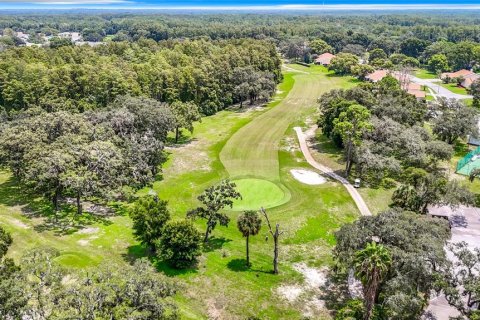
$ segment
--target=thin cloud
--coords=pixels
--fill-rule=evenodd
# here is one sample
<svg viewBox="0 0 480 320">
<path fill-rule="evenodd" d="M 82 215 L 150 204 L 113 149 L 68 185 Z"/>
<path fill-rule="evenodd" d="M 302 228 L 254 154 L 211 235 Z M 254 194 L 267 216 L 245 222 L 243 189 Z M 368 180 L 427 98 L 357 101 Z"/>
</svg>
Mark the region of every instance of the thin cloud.
<svg viewBox="0 0 480 320">
<path fill-rule="evenodd" d="M 454 4 L 450 5 L 446 4 L 388 4 L 371 4 L 321 5 L 288 4 L 284 5 L 235 5 L 231 6 L 213 5 L 196 6 L 188 5 L 139 5 L 135 7 L 125 7 L 125 9 L 136 9 L 141 10 L 145 9 L 156 10 L 195 10 L 230 11 L 243 11 L 247 10 L 258 11 L 332 11 L 350 11 L 354 10 L 367 11 L 385 11 L 408 10 L 480 10 L 480 5 L 458 4 Z"/>
</svg>

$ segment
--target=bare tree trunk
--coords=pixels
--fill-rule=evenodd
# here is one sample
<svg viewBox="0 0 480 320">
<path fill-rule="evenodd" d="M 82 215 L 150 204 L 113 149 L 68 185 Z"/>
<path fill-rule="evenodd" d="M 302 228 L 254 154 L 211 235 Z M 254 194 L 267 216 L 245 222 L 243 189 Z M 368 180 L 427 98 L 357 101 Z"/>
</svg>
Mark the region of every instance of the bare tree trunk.
<svg viewBox="0 0 480 320">
<path fill-rule="evenodd" d="M 175 130 L 175 143 L 178 143 L 178 141 L 180 133 L 180 128 L 177 126 Z"/>
<path fill-rule="evenodd" d="M 249 251 L 249 236 L 247 236 L 246 239 L 246 256 L 247 266 L 250 266 Z"/>
<path fill-rule="evenodd" d="M 211 231 L 210 228 L 211 227 L 207 225 L 207 227 L 204 238 L 204 243 L 207 243 L 208 242 L 208 238 Z"/>
<path fill-rule="evenodd" d="M 79 191 L 77 191 L 76 203 L 77 205 L 77 215 L 81 215 L 83 210 L 82 211 L 81 196 L 81 192 Z"/>
<path fill-rule="evenodd" d="M 278 274 L 279 273 L 278 266 L 278 249 L 279 231 L 279 225 L 277 222 L 275 232 L 273 236 L 274 240 L 274 257 L 273 262 L 274 270 L 274 274 Z"/>
<path fill-rule="evenodd" d="M 278 274 L 279 272 L 278 267 L 279 237 L 283 234 L 283 230 L 281 233 L 280 228 L 280 227 L 278 223 L 276 225 L 275 230 L 274 232 L 272 228 L 267 214 L 264 208 L 261 208 L 261 212 L 262 212 L 267 222 L 267 225 L 269 229 L 269 231 L 272 236 L 274 240 L 274 257 L 273 262 L 274 274 Z"/>
<path fill-rule="evenodd" d="M 58 221 L 59 202 L 59 198 L 60 192 L 58 187 L 55 191 L 54 195 L 52 198 L 52 203 L 54 211 L 54 218 L 56 224 Z"/>
<path fill-rule="evenodd" d="M 374 307 L 376 301 L 378 284 L 377 280 L 374 280 L 373 279 L 372 283 L 366 284 L 367 287 L 365 288 L 364 293 L 365 306 L 366 310 L 363 320 L 370 320 L 372 316 Z M 377 271 L 374 271 L 374 274 L 371 278 L 376 279 L 377 277 L 376 275 Z"/>
</svg>

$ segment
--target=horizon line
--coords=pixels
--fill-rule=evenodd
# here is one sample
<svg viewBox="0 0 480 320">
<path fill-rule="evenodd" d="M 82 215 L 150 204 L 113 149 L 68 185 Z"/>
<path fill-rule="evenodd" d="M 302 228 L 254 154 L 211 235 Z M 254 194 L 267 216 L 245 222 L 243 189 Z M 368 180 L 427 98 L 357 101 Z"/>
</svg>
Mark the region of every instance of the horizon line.
<svg viewBox="0 0 480 320">
<path fill-rule="evenodd" d="M 32 2 L 21 5 L 10 5 L 6 2 L 0 0 L 0 10 L 26 10 L 32 9 L 49 10 L 67 10 L 80 9 L 103 10 L 191 10 L 214 11 L 300 11 L 304 10 L 325 11 L 387 11 L 410 10 L 480 10 L 480 4 L 336 4 L 328 5 L 294 4 L 272 5 L 249 5 L 221 6 L 217 5 L 191 6 L 192 5 L 178 6 L 142 5 L 129 1 L 110 0 L 109 4 L 118 3 L 131 3 L 131 5 L 125 6 L 105 6 L 105 4 L 83 3 L 80 1 L 63 1 L 44 2 Z M 8 6 L 9 8 L 2 9 L 3 6 Z"/>
</svg>

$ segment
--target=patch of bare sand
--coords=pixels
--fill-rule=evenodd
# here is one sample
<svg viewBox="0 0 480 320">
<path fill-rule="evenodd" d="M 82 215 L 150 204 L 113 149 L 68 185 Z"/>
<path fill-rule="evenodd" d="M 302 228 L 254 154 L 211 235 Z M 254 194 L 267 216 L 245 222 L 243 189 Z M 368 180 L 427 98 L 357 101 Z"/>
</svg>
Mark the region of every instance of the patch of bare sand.
<svg viewBox="0 0 480 320">
<path fill-rule="evenodd" d="M 325 301 L 320 298 L 327 283 L 327 275 L 328 269 L 324 268 L 320 269 L 309 267 L 304 263 L 298 263 L 293 265 L 293 268 L 298 272 L 302 274 L 305 282 L 301 285 L 292 284 L 280 286 L 277 291 L 282 297 L 291 303 L 302 303 L 303 309 L 303 315 L 307 317 L 314 317 L 320 315 L 325 315 L 329 311 L 325 309 Z"/>
<path fill-rule="evenodd" d="M 327 269 L 317 269 L 309 267 L 304 263 L 299 263 L 294 265 L 295 270 L 303 275 L 305 279 L 305 283 L 306 283 L 308 287 L 315 289 L 319 289 L 325 285 L 327 279 L 326 275 Z"/>
<path fill-rule="evenodd" d="M 205 142 L 201 140 L 193 140 L 187 144 L 179 146 L 166 148 L 167 151 L 174 151 L 174 158 L 171 166 L 168 168 L 169 174 L 176 173 L 182 173 L 190 171 L 194 168 L 197 170 L 206 171 L 210 170 L 210 165 L 211 161 L 207 153 L 203 150 L 205 150 L 207 146 Z"/>
<path fill-rule="evenodd" d="M 298 181 L 308 185 L 319 185 L 324 183 L 328 180 L 319 174 L 319 173 L 312 171 L 309 170 L 295 169 L 290 170 L 290 171 L 294 178 Z"/>
<path fill-rule="evenodd" d="M 76 242 L 81 246 L 87 246 L 91 243 L 89 242 L 98 238 L 98 236 L 92 236 L 86 239 L 81 239 Z"/>
<path fill-rule="evenodd" d="M 303 290 L 300 286 L 292 285 L 283 285 L 277 288 L 277 292 L 284 298 L 290 302 L 293 302 L 302 294 Z"/>
<path fill-rule="evenodd" d="M 89 228 L 84 228 L 78 231 L 77 233 L 80 234 L 95 234 L 99 232 L 99 228 L 97 227 L 87 227 Z"/>
<path fill-rule="evenodd" d="M 9 223 L 10 223 L 15 226 L 22 229 L 28 229 L 31 227 L 19 220 L 14 218 L 8 218 Z"/>
</svg>

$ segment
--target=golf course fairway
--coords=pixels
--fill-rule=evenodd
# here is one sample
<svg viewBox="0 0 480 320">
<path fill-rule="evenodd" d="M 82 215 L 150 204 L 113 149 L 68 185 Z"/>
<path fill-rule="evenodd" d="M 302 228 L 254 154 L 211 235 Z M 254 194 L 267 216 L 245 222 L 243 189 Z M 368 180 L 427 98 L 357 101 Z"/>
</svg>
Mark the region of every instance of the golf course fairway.
<svg viewBox="0 0 480 320">
<path fill-rule="evenodd" d="M 324 68 L 320 67 L 304 68 L 298 66 L 299 70 L 295 70 L 296 66 L 292 65 L 288 69 L 287 73 L 292 73 L 294 84 L 287 96 L 274 106 L 238 130 L 226 143 L 220 153 L 220 159 L 231 179 L 236 180 L 243 199 L 235 203 L 234 210 L 258 210 L 260 206 L 273 207 L 289 202 L 290 196 L 288 189 L 280 180 L 280 168 L 278 155 L 280 142 L 290 125 L 295 122 L 304 120 L 305 113 L 313 108 L 322 94 L 334 88 L 340 88 L 345 85 L 345 79 L 326 74 Z M 241 179 L 247 176 L 251 179 Z"/>
</svg>

